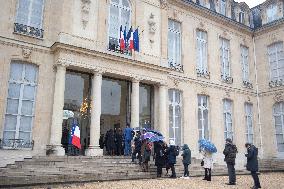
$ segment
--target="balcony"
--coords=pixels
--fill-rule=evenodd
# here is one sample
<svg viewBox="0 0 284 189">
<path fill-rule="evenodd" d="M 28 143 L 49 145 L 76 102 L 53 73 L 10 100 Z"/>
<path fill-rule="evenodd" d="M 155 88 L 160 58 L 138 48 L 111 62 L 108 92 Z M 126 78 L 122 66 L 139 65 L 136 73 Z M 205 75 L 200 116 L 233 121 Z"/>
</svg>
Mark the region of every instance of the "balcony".
<svg viewBox="0 0 284 189">
<path fill-rule="evenodd" d="M 277 87 L 284 86 L 284 82 L 283 79 L 279 79 L 277 80 L 271 81 L 269 82 L 269 86 L 272 88 Z"/>
<path fill-rule="evenodd" d="M 34 143 L 33 139 L 32 141 L 29 140 L 27 141 L 23 139 L 0 139 L 0 149 L 21 149 L 25 148 L 29 149 L 33 149 Z"/>
<path fill-rule="evenodd" d="M 243 81 L 243 85 L 244 87 L 249 89 L 253 89 L 253 87 L 252 83 L 251 83 L 248 81 Z"/>
<path fill-rule="evenodd" d="M 196 69 L 197 75 L 197 77 L 202 77 L 208 79 L 210 79 L 210 72 L 209 72 L 206 70 L 200 69 Z"/>
<path fill-rule="evenodd" d="M 227 75 L 221 75 L 221 77 L 222 81 L 228 84 L 232 84 L 233 82 L 233 78 Z"/>
<path fill-rule="evenodd" d="M 171 67 L 171 69 L 176 71 L 183 72 L 183 65 L 182 64 L 178 64 L 170 60 L 168 60 L 168 65 L 170 69 Z"/>
<path fill-rule="evenodd" d="M 127 48 L 126 48 L 123 50 L 120 49 L 120 46 L 118 42 L 120 40 L 113 38 L 109 37 L 108 51 L 114 52 L 116 53 L 123 54 L 128 56 L 132 56 L 132 50 L 130 50 Z"/>
<path fill-rule="evenodd" d="M 25 24 L 14 23 L 14 33 L 16 33 L 29 36 L 37 38 L 43 38 L 43 31 L 45 30 L 39 29 L 31 26 L 23 25 Z"/>
</svg>

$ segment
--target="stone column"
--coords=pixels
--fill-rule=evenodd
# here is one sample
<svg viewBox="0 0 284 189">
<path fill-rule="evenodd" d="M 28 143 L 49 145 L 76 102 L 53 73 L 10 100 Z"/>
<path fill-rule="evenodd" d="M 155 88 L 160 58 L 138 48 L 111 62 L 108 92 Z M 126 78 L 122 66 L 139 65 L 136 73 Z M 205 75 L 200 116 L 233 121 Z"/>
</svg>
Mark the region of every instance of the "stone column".
<svg viewBox="0 0 284 189">
<path fill-rule="evenodd" d="M 167 114 L 168 106 L 168 91 L 166 85 L 162 84 L 159 87 L 159 115 L 158 113 L 159 119 L 159 130 L 163 135 L 165 137 L 165 141 L 168 142 L 169 138 L 168 118 L 168 112 Z"/>
<path fill-rule="evenodd" d="M 91 100 L 92 98 L 91 105 L 91 115 L 90 134 L 90 143 L 89 147 L 85 152 L 87 156 L 102 156 L 103 154 L 103 149 L 100 149 L 99 145 L 100 131 L 100 126 L 101 106 L 101 95 L 102 77 L 102 73 L 98 72 L 94 72 L 94 75 L 92 79 L 92 95 Z"/>
<path fill-rule="evenodd" d="M 131 102 L 131 128 L 134 128 L 139 127 L 139 80 L 135 79 L 132 80 L 132 85 Z"/>
<path fill-rule="evenodd" d="M 47 148 L 52 150 L 51 154 L 59 156 L 63 156 L 65 155 L 65 151 L 61 144 L 62 132 L 63 112 L 64 101 L 65 81 L 66 68 L 65 65 L 58 64 L 57 66 L 57 70 L 55 83 L 54 98 L 53 103 L 52 122 L 50 136 L 50 144 Z"/>
</svg>

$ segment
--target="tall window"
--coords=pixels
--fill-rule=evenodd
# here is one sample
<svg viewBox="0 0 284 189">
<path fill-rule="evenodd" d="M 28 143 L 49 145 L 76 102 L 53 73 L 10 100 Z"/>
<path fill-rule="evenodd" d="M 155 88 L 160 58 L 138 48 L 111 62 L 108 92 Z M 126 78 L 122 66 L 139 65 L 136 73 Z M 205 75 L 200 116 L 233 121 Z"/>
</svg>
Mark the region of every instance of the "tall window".
<svg viewBox="0 0 284 189">
<path fill-rule="evenodd" d="M 253 109 L 253 105 L 248 103 L 245 103 L 245 113 L 246 129 L 246 141 L 249 143 L 253 143 L 253 138 L 254 134 L 253 129 L 253 112 L 252 114 Z"/>
<path fill-rule="evenodd" d="M 169 19 L 168 24 L 168 62 L 170 67 L 173 68 L 179 68 L 181 65 L 181 25 L 180 23 L 173 20 Z"/>
<path fill-rule="evenodd" d="M 222 38 L 220 38 L 221 47 L 220 49 L 221 69 L 222 79 L 226 79 L 226 78 L 231 76 L 230 69 L 230 47 L 229 40 Z"/>
<path fill-rule="evenodd" d="M 278 152 L 284 152 L 284 102 L 279 102 L 281 103 L 276 103 L 273 108 L 273 112 L 275 128 L 276 132 L 276 137 Z"/>
<path fill-rule="evenodd" d="M 206 6 L 206 4 L 205 0 L 199 0 L 199 4 L 202 6 Z"/>
<path fill-rule="evenodd" d="M 240 11 L 239 14 L 239 22 L 243 24 L 245 23 L 245 13 L 242 11 Z"/>
<path fill-rule="evenodd" d="M 209 109 L 208 104 L 208 96 L 200 95 L 198 95 L 198 123 L 199 135 L 199 139 L 205 139 L 209 140 L 209 117 L 208 113 Z"/>
<path fill-rule="evenodd" d="M 224 113 L 223 111 L 224 121 L 224 130 L 225 128 L 224 133 L 225 139 L 228 138 L 234 139 L 233 138 L 233 133 L 232 116 L 232 101 L 227 99 L 224 99 L 223 101 Z"/>
<path fill-rule="evenodd" d="M 177 90 L 169 90 L 169 139 L 171 139 L 175 141 L 176 145 L 181 145 L 181 119 L 182 105 L 181 92 Z"/>
<path fill-rule="evenodd" d="M 207 32 L 201 31 L 202 30 L 197 30 L 197 67 L 198 71 L 203 72 L 201 73 L 206 72 L 208 71 L 207 64 Z"/>
<path fill-rule="evenodd" d="M 226 0 L 220 0 L 220 14 L 221 14 L 225 16 L 226 16 Z"/>
<path fill-rule="evenodd" d="M 131 21 L 131 10 L 130 5 L 128 0 L 112 0 L 110 1 L 109 18 L 109 49 L 114 50 L 118 50 L 119 48 L 120 26 L 121 27 L 122 26 L 124 31 L 125 27 L 126 27 L 126 31 L 128 31 L 130 27 Z"/>
<path fill-rule="evenodd" d="M 41 38 L 43 37 L 42 23 L 43 19 L 43 14 L 44 0 L 19 0 L 18 3 L 16 19 L 15 23 L 14 32 Z"/>
<path fill-rule="evenodd" d="M 270 75 L 271 81 L 284 80 L 284 55 L 283 46 L 283 42 L 278 42 L 273 44 L 268 47 L 268 55 L 270 67 Z"/>
<path fill-rule="evenodd" d="M 12 62 L 11 65 L 10 72 L 9 87 L 8 92 L 7 105 L 5 117 L 4 132 L 3 136 L 4 142 L 4 146 L 15 147 L 15 144 L 20 145 L 20 147 L 30 147 L 30 143 L 32 139 L 32 128 L 34 115 L 34 111 L 36 91 L 38 70 L 37 66 L 30 64 L 24 64 L 20 62 Z M 16 139 L 18 142 L 15 143 Z"/>
<path fill-rule="evenodd" d="M 244 46 L 241 45 L 241 59 L 242 69 L 243 77 L 243 81 L 245 81 L 249 82 L 249 69 L 248 54 L 248 48 Z"/>
<path fill-rule="evenodd" d="M 277 5 L 275 4 L 270 4 L 267 8 L 266 12 L 267 16 L 267 22 L 271 22 L 277 19 Z"/>
</svg>

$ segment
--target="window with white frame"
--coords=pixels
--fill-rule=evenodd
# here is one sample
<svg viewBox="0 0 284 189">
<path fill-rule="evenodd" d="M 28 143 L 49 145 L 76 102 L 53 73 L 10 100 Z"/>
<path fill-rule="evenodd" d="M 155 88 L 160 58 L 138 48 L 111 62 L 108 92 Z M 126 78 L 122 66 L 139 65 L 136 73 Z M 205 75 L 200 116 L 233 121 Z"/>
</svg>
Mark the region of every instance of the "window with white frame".
<svg viewBox="0 0 284 189">
<path fill-rule="evenodd" d="M 284 102 L 279 102 L 274 105 L 273 110 L 274 122 L 276 134 L 276 139 L 278 152 L 284 152 Z"/>
<path fill-rule="evenodd" d="M 266 12 L 267 16 L 267 22 L 271 22 L 277 19 L 277 5 L 275 4 L 270 4 L 267 8 Z"/>
<path fill-rule="evenodd" d="M 207 52 L 207 32 L 201 30 L 197 30 L 197 63 L 197 69 L 198 71 L 203 73 L 208 71 L 207 61 L 208 57 Z"/>
<path fill-rule="evenodd" d="M 128 0 L 110 0 L 109 17 L 109 49 L 114 50 L 120 49 L 119 48 L 120 29 L 121 25 L 124 31 L 126 27 L 126 31 L 128 31 L 130 27 L 131 23 L 131 9 L 130 4 Z"/>
<path fill-rule="evenodd" d="M 209 140 L 210 136 L 209 135 L 209 106 L 208 101 L 209 97 L 204 95 L 198 95 L 198 125 L 199 135 L 199 139 L 205 139 Z"/>
<path fill-rule="evenodd" d="M 242 11 L 240 11 L 239 14 L 239 22 L 243 24 L 245 23 L 245 13 Z"/>
<path fill-rule="evenodd" d="M 181 145 L 181 134 L 182 116 L 182 95 L 180 91 L 171 89 L 170 91 L 169 89 L 169 139 L 172 140 L 170 139 L 174 140 L 176 145 Z"/>
<path fill-rule="evenodd" d="M 283 46 L 283 42 L 278 42 L 268 46 L 268 56 L 270 68 L 270 77 L 271 81 L 273 81 L 284 80 L 284 55 Z"/>
<path fill-rule="evenodd" d="M 245 103 L 245 115 L 246 131 L 246 141 L 249 143 L 253 143 L 253 138 L 254 134 L 253 127 L 253 105 L 249 103 Z"/>
<path fill-rule="evenodd" d="M 232 114 L 232 101 L 227 99 L 224 99 L 223 102 L 223 106 L 224 110 L 223 114 L 224 122 L 224 135 L 225 139 L 228 138 L 232 139 L 233 141 L 233 131 Z"/>
<path fill-rule="evenodd" d="M 32 130 L 34 115 L 35 100 L 37 83 L 38 71 L 38 67 L 32 64 L 27 64 L 19 61 L 15 61 L 11 63 L 9 85 L 6 110 L 3 136 L 4 146 L 11 147 L 15 147 L 15 140 L 20 141 L 21 147 L 30 147 L 23 144 L 30 144 L 32 138 Z"/>
<path fill-rule="evenodd" d="M 206 0 L 199 0 L 199 4 L 202 6 L 206 6 Z"/>
<path fill-rule="evenodd" d="M 170 19 L 168 21 L 168 62 L 170 67 L 176 67 L 181 65 L 181 25 L 180 23 Z"/>
<path fill-rule="evenodd" d="M 222 38 L 220 38 L 221 47 L 220 49 L 221 69 L 222 79 L 226 79 L 226 78 L 231 76 L 230 63 L 230 47 L 229 40 Z"/>
<path fill-rule="evenodd" d="M 43 14 L 44 0 L 19 0 L 18 3 L 17 14 L 16 19 L 16 23 L 25 25 L 40 29 L 42 28 Z"/>
<path fill-rule="evenodd" d="M 249 76 L 249 69 L 248 54 L 249 50 L 248 52 L 248 48 L 242 45 L 241 46 L 241 61 L 242 69 L 243 77 L 243 81 L 245 81 L 249 82 L 250 81 Z"/>
<path fill-rule="evenodd" d="M 224 15 L 225 17 L 226 15 L 226 8 L 227 4 L 226 6 L 226 0 L 220 0 L 220 14 Z"/>
</svg>

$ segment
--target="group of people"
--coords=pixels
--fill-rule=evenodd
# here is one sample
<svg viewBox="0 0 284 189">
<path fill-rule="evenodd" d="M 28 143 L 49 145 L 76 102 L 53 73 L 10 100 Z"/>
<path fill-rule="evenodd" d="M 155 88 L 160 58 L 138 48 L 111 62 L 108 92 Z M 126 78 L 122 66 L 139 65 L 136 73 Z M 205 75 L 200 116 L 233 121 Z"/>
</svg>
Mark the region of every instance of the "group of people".
<svg viewBox="0 0 284 189">
<path fill-rule="evenodd" d="M 236 156 L 238 152 L 238 150 L 235 144 L 233 144 L 232 140 L 228 137 L 225 142 L 226 142 L 225 147 L 223 151 L 224 157 L 225 155 L 224 161 L 226 162 L 228 171 L 229 178 L 229 182 L 225 184 L 230 185 L 236 185 L 236 177 L 235 168 Z M 249 143 L 246 143 L 245 146 L 247 150 L 247 152 L 245 155 L 247 159 L 247 163 L 246 166 L 247 170 L 251 172 L 251 175 L 254 181 L 254 185 L 251 189 L 256 189 L 261 188 L 260 182 L 259 179 L 257 172 L 258 172 L 258 148 L 257 148 L 253 145 Z M 211 171 L 213 167 L 213 160 L 212 153 L 210 153 L 206 151 L 202 151 L 203 156 L 204 156 L 202 161 L 201 164 L 204 168 L 205 170 L 205 175 L 203 180 L 211 181 Z"/>
</svg>

